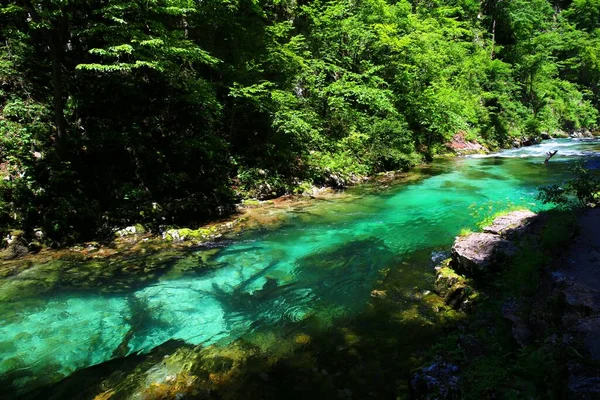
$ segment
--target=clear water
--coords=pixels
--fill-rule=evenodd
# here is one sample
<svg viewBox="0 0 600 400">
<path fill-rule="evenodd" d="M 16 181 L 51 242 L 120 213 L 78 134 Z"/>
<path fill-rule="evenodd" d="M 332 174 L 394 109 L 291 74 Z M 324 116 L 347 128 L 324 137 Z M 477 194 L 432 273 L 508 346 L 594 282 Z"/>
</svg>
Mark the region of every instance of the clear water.
<svg viewBox="0 0 600 400">
<path fill-rule="evenodd" d="M 422 253 L 416 283 L 423 287 L 430 285 L 431 271 L 430 252 L 447 249 L 462 228 L 471 228 L 485 216 L 510 206 L 522 206 L 535 210 L 542 208 L 535 200 L 536 188 L 544 184 L 561 182 L 569 176 L 569 167 L 573 162 L 584 161 L 592 168 L 598 167 L 599 141 L 552 140 L 540 145 L 488 155 L 438 161 L 421 171 L 423 178 L 415 182 L 375 191 L 366 186 L 354 190 L 352 201 L 341 200 L 288 212 L 283 227 L 250 232 L 216 245 L 216 249 L 201 249 L 171 262 L 160 277 L 150 282 L 110 293 L 73 286 L 49 289 L 42 284 L 27 285 L 36 269 L 0 281 L 0 381 L 16 393 L 60 380 L 78 370 L 127 354 L 145 353 L 174 338 L 190 344 L 223 344 L 268 327 L 286 336 L 305 320 L 320 321 L 323 328 L 339 319 L 362 312 L 383 269 L 396 268 L 412 254 Z M 542 162 L 547 151 L 559 149 L 558 153 L 547 166 Z M 212 268 L 195 268 L 204 253 Z M 415 285 L 415 278 L 406 281 L 407 288 Z"/>
</svg>

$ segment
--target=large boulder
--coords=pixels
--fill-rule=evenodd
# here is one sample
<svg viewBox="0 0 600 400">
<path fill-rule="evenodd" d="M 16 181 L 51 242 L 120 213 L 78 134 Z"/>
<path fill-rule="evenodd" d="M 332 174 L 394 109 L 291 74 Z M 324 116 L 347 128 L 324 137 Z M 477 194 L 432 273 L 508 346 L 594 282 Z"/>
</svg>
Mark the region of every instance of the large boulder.
<svg viewBox="0 0 600 400">
<path fill-rule="evenodd" d="M 508 238 L 517 237 L 523 234 L 529 229 L 531 220 L 538 215 L 528 210 L 517 210 L 495 218 L 492 224 L 483 228 L 483 232 L 502 236 Z"/>
<path fill-rule="evenodd" d="M 518 210 L 496 218 L 491 225 L 484 227 L 483 232 L 471 234 L 457 238 L 452 248 L 452 267 L 457 273 L 469 275 L 479 275 L 491 271 L 498 270 L 505 261 L 516 254 L 517 248 L 515 240 L 527 232 L 536 214 L 526 210 Z"/>
<path fill-rule="evenodd" d="M 16 230 L 11 232 L 4 240 L 8 246 L 4 250 L 0 251 L 0 259 L 7 260 L 11 260 L 17 258 L 22 257 L 28 254 L 29 250 L 26 242 L 24 238 L 24 232 Z"/>
<path fill-rule="evenodd" d="M 452 248 L 452 267 L 456 272 L 473 276 L 480 275 L 487 272 L 495 270 L 509 257 L 516 253 L 517 247 L 513 242 L 498 235 L 487 233 L 474 233 L 466 236 L 457 238 Z"/>
</svg>

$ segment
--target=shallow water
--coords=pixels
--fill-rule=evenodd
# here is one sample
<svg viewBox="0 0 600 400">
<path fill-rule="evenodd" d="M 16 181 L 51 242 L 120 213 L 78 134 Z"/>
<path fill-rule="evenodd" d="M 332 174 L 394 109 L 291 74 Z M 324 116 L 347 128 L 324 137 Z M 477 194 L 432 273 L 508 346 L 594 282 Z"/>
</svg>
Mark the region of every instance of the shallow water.
<svg viewBox="0 0 600 400">
<path fill-rule="evenodd" d="M 543 208 L 535 200 L 536 188 L 544 184 L 561 182 L 570 175 L 569 168 L 574 162 L 583 161 L 594 169 L 598 164 L 599 141 L 561 139 L 526 148 L 506 151 L 497 154 L 439 161 L 421 171 L 423 179 L 377 191 L 367 185 L 352 190 L 352 201 L 341 200 L 288 212 L 283 226 L 249 232 L 215 245 L 211 250 L 200 249 L 177 259 L 167 260 L 159 279 L 109 293 L 76 285 L 58 290 L 26 285 L 28 277 L 23 274 L 0 281 L 0 381 L 12 396 L 58 380 L 84 368 L 130 354 L 145 353 L 174 338 L 193 345 L 226 344 L 238 338 L 268 329 L 284 337 L 295 334 L 310 322 L 312 329 L 326 329 L 364 310 L 377 280 L 382 278 L 382 271 L 408 268 L 403 262 L 410 259 L 411 277 L 399 283 L 398 291 L 431 287 L 431 253 L 447 249 L 461 229 L 470 228 L 490 214 L 509 207 L 521 206 L 536 210 Z M 558 149 L 558 153 L 548 165 L 542 163 L 546 152 Z M 15 295 L 15 288 L 26 287 L 23 296 Z M 202 258 L 209 267 L 198 268 Z"/>
</svg>

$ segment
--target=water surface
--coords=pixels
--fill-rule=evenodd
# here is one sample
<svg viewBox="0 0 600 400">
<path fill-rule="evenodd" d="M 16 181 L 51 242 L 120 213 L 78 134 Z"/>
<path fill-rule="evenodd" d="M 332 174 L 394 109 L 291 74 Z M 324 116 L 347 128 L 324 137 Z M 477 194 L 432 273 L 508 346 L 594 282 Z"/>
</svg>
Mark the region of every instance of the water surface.
<svg viewBox="0 0 600 400">
<path fill-rule="evenodd" d="M 45 384 L 53 383 L 81 369 L 116 358 L 138 353 L 146 353 L 174 338 L 190 345 L 226 345 L 236 339 L 267 329 L 283 337 L 296 334 L 310 322 L 313 329 L 325 329 L 365 310 L 376 281 L 382 278 L 382 271 L 409 269 L 398 290 L 426 289 L 431 287 L 432 272 L 431 253 L 448 248 L 461 229 L 474 227 L 475 223 L 494 212 L 510 207 L 521 206 L 535 210 L 542 208 L 534 198 L 540 185 L 561 182 L 568 177 L 572 163 L 584 161 L 592 168 L 598 166 L 599 141 L 561 139 L 545 142 L 541 145 L 489 155 L 436 161 L 433 165 L 422 169 L 422 180 L 375 191 L 366 186 L 354 189 L 352 201 L 342 200 L 289 211 L 282 226 L 249 232 L 179 257 L 164 259 L 165 266 L 154 280 L 110 291 L 76 286 L 47 289 L 43 283 L 29 284 L 36 269 L 0 281 L 0 380 L 11 397 Z M 560 150 L 548 165 L 543 163 L 546 151 Z M 58 279 L 49 267 L 44 270 L 49 278 Z M 144 268 L 144 260 L 140 259 L 137 267 Z"/>
</svg>

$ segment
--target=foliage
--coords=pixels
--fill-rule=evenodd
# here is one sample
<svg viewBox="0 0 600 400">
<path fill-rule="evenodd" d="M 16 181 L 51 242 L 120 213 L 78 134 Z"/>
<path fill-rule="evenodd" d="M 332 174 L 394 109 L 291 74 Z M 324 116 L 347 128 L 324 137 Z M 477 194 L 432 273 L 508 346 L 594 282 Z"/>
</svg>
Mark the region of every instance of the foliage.
<svg viewBox="0 0 600 400">
<path fill-rule="evenodd" d="M 552 210 L 541 216 L 543 223 L 536 231 L 539 236 L 521 238 L 515 255 L 493 279 L 470 281 L 480 294 L 476 308 L 459 329 L 449 332 L 434 349 L 436 356 L 460 366 L 462 382 L 461 398 L 468 399 L 495 398 L 564 398 L 566 385 L 565 378 L 569 359 L 566 348 L 552 339 L 557 333 L 551 319 L 533 310 L 531 305 L 540 301 L 538 290 L 542 277 L 546 272 L 549 264 L 572 240 L 576 233 L 577 219 L 570 211 Z M 515 324 L 506 317 L 507 310 L 528 322 L 533 315 L 536 321 L 543 317 L 547 324 L 545 332 L 536 332 L 536 339 L 522 345 L 515 340 Z M 514 305 L 514 311 L 509 310 Z"/>
<path fill-rule="evenodd" d="M 444 145 L 458 131 L 493 148 L 509 145 L 517 138 L 597 126 L 600 101 L 600 35 L 597 0 L 551 2 L 546 0 L 498 2 L 455 1 L 319 0 L 301 3 L 266 0 L 203 1 L 179 0 L 37 1 L 0 1 L 0 174 L 0 232 L 22 227 L 29 235 L 41 227 L 49 239 L 61 243 L 110 233 L 115 227 L 141 223 L 156 231 L 165 225 L 193 224 L 227 211 L 240 196 L 266 198 L 287 193 L 311 184 L 344 186 L 360 176 L 391 170 L 405 170 L 446 150 Z"/>
<path fill-rule="evenodd" d="M 600 180 L 581 165 L 577 165 L 572 169 L 576 177 L 560 185 L 551 185 L 542 187 L 538 189 L 537 199 L 545 203 L 552 203 L 562 208 L 570 208 L 594 206 L 600 202 Z"/>
<path fill-rule="evenodd" d="M 520 206 L 507 199 L 505 200 L 498 200 L 485 202 L 480 204 L 474 203 L 469 206 L 470 213 L 479 229 L 482 229 L 492 224 L 496 218 L 510 213 L 514 211 L 524 210 L 523 206 Z"/>
</svg>

